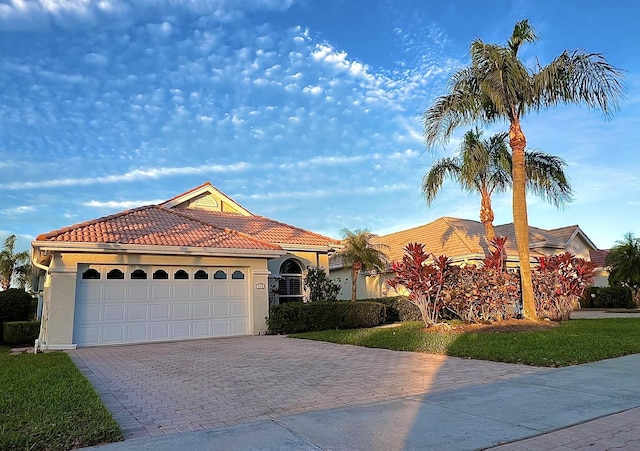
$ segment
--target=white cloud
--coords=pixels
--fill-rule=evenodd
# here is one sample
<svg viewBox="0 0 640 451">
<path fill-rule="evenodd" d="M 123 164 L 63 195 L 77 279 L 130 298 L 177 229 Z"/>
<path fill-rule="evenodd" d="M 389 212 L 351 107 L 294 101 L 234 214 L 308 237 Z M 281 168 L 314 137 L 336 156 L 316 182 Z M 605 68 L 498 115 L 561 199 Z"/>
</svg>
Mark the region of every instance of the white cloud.
<svg viewBox="0 0 640 451">
<path fill-rule="evenodd" d="M 88 207 L 104 209 L 110 209 L 114 210 L 121 209 L 129 209 L 147 205 L 156 205 L 161 203 L 165 201 L 165 199 L 156 199 L 154 200 L 147 200 L 119 201 L 104 201 L 92 200 L 87 202 L 83 202 L 82 205 Z"/>
<path fill-rule="evenodd" d="M 205 174 L 212 173 L 244 172 L 252 167 L 250 163 L 239 162 L 241 163 L 226 165 L 204 165 L 196 167 L 166 167 L 160 168 L 138 169 L 123 174 L 95 177 L 75 178 L 44 180 L 35 182 L 15 182 L 4 184 L 0 184 L 0 189 L 15 190 L 22 190 L 38 188 L 47 188 L 67 186 L 82 186 L 126 182 L 131 182 L 148 179 L 155 179 L 168 176 Z"/>
<path fill-rule="evenodd" d="M 93 53 L 89 53 L 84 56 L 84 61 L 90 64 L 98 66 L 106 66 L 108 63 L 108 58 L 103 55 L 98 54 L 91 52 Z"/>
</svg>

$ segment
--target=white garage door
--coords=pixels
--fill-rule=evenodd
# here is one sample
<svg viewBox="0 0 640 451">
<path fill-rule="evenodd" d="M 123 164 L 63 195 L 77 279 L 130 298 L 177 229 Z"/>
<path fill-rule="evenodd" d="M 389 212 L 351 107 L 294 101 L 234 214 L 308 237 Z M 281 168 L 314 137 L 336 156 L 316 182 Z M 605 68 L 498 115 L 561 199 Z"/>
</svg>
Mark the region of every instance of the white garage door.
<svg viewBox="0 0 640 451">
<path fill-rule="evenodd" d="M 74 343 L 81 346 L 134 343 L 226 336 L 247 335 L 249 315 L 248 282 L 245 268 L 211 267 L 174 267 L 79 265 L 74 320 Z"/>
</svg>

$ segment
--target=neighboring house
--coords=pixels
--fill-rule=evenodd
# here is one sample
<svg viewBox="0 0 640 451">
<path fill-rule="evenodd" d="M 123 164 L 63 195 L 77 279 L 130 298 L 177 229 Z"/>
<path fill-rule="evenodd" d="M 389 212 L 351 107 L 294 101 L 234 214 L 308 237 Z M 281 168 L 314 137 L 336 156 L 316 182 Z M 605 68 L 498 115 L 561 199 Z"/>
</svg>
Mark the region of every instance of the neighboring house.
<svg viewBox="0 0 640 451">
<path fill-rule="evenodd" d="M 140 207 L 40 235 L 32 243 L 32 262 L 37 269 L 36 282 L 40 293 L 39 306 L 42 323 L 38 345 L 44 349 L 72 349 L 79 346 L 134 343 L 257 334 L 265 332 L 269 304 L 303 299 L 304 294 L 302 280 L 308 266 L 322 267 L 328 271 L 328 254 L 339 247 L 339 241 L 251 213 L 218 190 L 208 182 L 158 205 Z"/>
<path fill-rule="evenodd" d="M 606 264 L 606 260 L 609 250 L 599 250 L 590 250 L 590 255 L 589 259 L 595 266 L 595 274 L 594 278 L 593 285 L 599 287 L 604 287 L 608 286 L 609 269 Z"/>
<path fill-rule="evenodd" d="M 389 262 L 402 260 L 407 243 L 414 242 L 424 244 L 426 251 L 437 256 L 446 255 L 456 264 L 476 264 L 482 261 L 489 252 L 484 234 L 485 230 L 482 222 L 448 217 L 442 217 L 428 224 L 402 231 L 374 238 L 372 242 L 386 245 Z M 589 260 L 592 252 L 599 250 L 578 225 L 548 230 L 532 227 L 529 234 L 531 263 L 535 263 L 535 257 L 569 252 L 576 256 Z M 371 272 L 359 275 L 357 291 L 358 299 L 375 298 L 397 295 L 385 282 L 394 277 L 394 273 L 388 271 L 381 274 Z M 330 277 L 339 280 L 346 283 L 338 298 L 347 300 L 350 296 L 351 268 L 343 265 L 338 252 L 330 260 Z M 501 225 L 495 226 L 496 235 L 509 237 L 506 245 L 507 259 L 507 267 L 518 267 L 518 258 L 513 223 Z M 596 283 L 603 284 L 599 278 Z"/>
</svg>

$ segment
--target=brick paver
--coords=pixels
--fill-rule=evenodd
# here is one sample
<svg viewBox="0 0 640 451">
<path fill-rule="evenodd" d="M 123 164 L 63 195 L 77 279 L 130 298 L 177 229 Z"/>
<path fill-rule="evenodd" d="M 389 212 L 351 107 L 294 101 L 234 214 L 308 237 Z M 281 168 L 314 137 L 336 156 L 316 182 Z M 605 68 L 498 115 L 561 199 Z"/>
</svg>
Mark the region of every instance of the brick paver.
<svg viewBox="0 0 640 451">
<path fill-rule="evenodd" d="M 364 404 L 481 384 L 548 370 L 529 366 L 453 358 L 445 356 L 375 349 L 287 338 L 282 336 L 256 336 L 125 346 L 82 348 L 68 353 L 93 384 L 122 428 L 125 438 L 141 437 L 207 429 L 310 411 Z"/>
</svg>

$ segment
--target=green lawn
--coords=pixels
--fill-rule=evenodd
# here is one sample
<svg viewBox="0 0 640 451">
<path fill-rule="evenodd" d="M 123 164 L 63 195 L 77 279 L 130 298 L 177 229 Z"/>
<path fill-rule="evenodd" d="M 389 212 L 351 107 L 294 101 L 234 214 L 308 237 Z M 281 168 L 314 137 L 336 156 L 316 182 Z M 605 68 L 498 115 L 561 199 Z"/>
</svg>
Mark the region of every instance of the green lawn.
<svg viewBox="0 0 640 451">
<path fill-rule="evenodd" d="M 640 318 L 613 318 L 609 319 L 584 319 L 567 321 L 552 329 L 542 331 L 493 333 L 485 332 L 455 333 L 426 332 L 421 322 L 404 323 L 396 327 L 381 327 L 369 329 L 349 330 L 334 330 L 290 335 L 291 337 L 397 350 L 444 354 L 459 357 L 542 366 L 560 367 L 584 363 L 636 353 L 640 353 Z"/>
<path fill-rule="evenodd" d="M 75 366 L 68 355 L 60 352 L 40 354 L 24 354 L 12 356 L 8 354 L 9 348 L 0 346 L 0 450 L 66 450 L 122 440 L 122 436 L 118 425 L 113 419 L 88 381 Z"/>
</svg>

